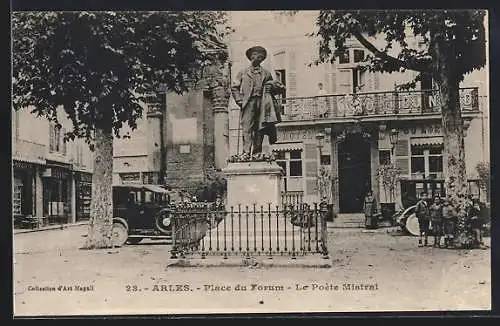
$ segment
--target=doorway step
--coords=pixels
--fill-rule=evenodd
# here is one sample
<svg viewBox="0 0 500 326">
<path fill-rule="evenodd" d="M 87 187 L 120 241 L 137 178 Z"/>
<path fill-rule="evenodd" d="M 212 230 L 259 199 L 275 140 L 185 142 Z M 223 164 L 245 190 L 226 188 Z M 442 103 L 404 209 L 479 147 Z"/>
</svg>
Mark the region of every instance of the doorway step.
<svg viewBox="0 0 500 326">
<path fill-rule="evenodd" d="M 333 222 L 328 222 L 328 227 L 335 228 L 364 228 L 365 226 L 365 219 L 364 214 L 360 213 L 339 213 L 336 217 Z"/>
</svg>

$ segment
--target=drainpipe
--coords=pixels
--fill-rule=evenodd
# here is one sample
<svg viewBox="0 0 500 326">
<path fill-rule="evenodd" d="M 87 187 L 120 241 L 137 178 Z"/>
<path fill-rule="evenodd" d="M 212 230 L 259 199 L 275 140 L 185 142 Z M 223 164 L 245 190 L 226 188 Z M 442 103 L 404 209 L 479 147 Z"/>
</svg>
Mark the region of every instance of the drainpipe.
<svg viewBox="0 0 500 326">
<path fill-rule="evenodd" d="M 159 184 L 166 185 L 166 179 L 165 181 L 166 173 L 166 158 L 167 152 L 166 150 L 164 137 L 165 133 L 164 129 L 165 123 L 165 118 L 167 114 L 167 92 L 165 91 L 164 93 L 160 93 L 160 96 L 163 98 L 162 103 L 162 107 L 161 109 L 163 113 L 160 118 L 160 159 L 159 180 Z"/>
</svg>

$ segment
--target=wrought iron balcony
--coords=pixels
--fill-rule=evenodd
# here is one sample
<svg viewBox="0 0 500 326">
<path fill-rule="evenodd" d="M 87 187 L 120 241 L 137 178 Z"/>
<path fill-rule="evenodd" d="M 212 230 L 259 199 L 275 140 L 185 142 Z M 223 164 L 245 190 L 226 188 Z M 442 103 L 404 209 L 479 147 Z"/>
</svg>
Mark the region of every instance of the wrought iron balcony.
<svg viewBox="0 0 500 326">
<path fill-rule="evenodd" d="M 287 98 L 283 100 L 284 108 L 282 119 L 284 121 L 293 121 L 327 119 L 357 118 L 364 117 L 378 117 L 385 119 L 391 116 L 423 116 L 441 113 L 441 98 L 438 90 L 412 90 L 410 91 L 396 91 L 365 93 L 348 94 L 342 95 L 325 95 L 310 97 L 301 97 Z M 478 87 L 472 88 L 462 88 L 459 90 L 460 96 L 460 105 L 462 112 L 479 112 L 478 97 Z"/>
<path fill-rule="evenodd" d="M 13 142 L 13 159 L 18 160 L 25 162 L 35 163 L 39 163 L 43 164 L 45 161 L 47 150 L 45 145 L 32 142 L 20 139 L 15 139 Z"/>
</svg>

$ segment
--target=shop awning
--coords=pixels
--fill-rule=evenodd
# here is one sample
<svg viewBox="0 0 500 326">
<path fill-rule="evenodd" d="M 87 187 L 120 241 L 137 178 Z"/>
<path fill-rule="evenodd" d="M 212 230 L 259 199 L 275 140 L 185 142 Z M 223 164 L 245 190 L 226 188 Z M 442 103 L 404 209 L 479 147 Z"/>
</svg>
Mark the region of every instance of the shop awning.
<svg viewBox="0 0 500 326">
<path fill-rule="evenodd" d="M 145 183 L 144 188 L 153 192 L 162 193 L 170 193 L 164 188 L 156 185 L 146 184 Z"/>
<path fill-rule="evenodd" d="M 45 165 L 46 163 L 47 162 L 43 159 L 30 158 L 20 157 L 13 156 L 13 160 L 15 163 L 15 161 L 27 163 L 42 165 Z"/>
<path fill-rule="evenodd" d="M 302 150 L 303 148 L 303 143 L 301 142 L 292 142 L 288 143 L 276 143 L 270 146 L 271 150 L 274 151 L 283 151 Z"/>
<path fill-rule="evenodd" d="M 411 145 L 414 146 L 421 146 L 438 145 L 442 145 L 443 143 L 443 137 L 441 136 L 434 136 L 432 137 L 415 137 L 411 138 Z"/>
<path fill-rule="evenodd" d="M 143 190 L 147 190 L 158 193 L 170 193 L 169 191 L 162 187 L 157 185 L 151 184 L 145 184 L 135 183 L 137 184 L 129 183 L 124 183 L 122 184 L 113 184 L 113 187 L 124 187 L 132 189 Z"/>
</svg>

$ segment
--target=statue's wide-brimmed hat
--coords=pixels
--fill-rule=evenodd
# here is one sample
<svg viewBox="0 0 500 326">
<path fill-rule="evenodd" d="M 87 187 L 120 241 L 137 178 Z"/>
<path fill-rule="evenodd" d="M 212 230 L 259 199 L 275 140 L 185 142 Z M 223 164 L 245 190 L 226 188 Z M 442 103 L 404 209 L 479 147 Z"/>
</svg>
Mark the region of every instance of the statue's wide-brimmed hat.
<svg viewBox="0 0 500 326">
<path fill-rule="evenodd" d="M 261 46 L 255 46 L 248 48 L 246 51 L 246 56 L 250 61 L 251 55 L 254 52 L 260 52 L 263 54 L 264 58 L 264 60 L 267 56 L 267 52 L 265 48 Z"/>
</svg>

